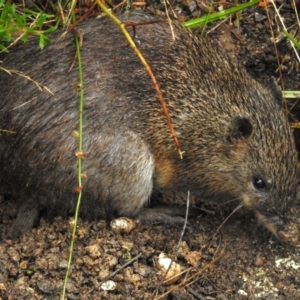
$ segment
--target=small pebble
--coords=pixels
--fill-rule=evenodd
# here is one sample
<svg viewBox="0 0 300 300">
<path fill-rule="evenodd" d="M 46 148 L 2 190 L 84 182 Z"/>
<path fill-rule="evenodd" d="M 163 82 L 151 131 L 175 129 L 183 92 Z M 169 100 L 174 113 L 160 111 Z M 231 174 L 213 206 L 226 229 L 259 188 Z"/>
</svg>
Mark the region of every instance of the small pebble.
<svg viewBox="0 0 300 300">
<path fill-rule="evenodd" d="M 253 263 L 255 267 L 259 267 L 263 266 L 264 262 L 265 262 L 263 258 L 259 256 L 258 256 L 254 259 Z"/>
</svg>

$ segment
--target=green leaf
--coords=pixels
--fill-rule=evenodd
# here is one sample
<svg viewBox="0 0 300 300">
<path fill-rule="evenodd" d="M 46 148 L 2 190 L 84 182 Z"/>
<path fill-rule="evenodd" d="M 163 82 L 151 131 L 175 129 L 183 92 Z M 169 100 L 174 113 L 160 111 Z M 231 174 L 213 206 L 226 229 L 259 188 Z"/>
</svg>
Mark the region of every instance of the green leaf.
<svg viewBox="0 0 300 300">
<path fill-rule="evenodd" d="M 296 39 L 290 34 L 285 30 L 283 30 L 283 31 L 286 36 L 294 45 L 299 51 L 300 49 L 300 43 L 296 40 L 298 39 Z"/>
<path fill-rule="evenodd" d="M 284 98 L 300 98 L 300 91 L 282 91 L 282 94 Z"/>
<path fill-rule="evenodd" d="M 182 26 L 186 28 L 194 28 L 200 26 L 202 26 L 214 21 L 222 19 L 240 11 L 244 9 L 255 5 L 261 1 L 262 0 L 252 0 L 252 1 L 242 4 L 240 4 L 234 7 L 227 9 L 223 11 L 210 14 L 204 16 L 200 18 L 195 19 L 182 23 Z"/>
</svg>

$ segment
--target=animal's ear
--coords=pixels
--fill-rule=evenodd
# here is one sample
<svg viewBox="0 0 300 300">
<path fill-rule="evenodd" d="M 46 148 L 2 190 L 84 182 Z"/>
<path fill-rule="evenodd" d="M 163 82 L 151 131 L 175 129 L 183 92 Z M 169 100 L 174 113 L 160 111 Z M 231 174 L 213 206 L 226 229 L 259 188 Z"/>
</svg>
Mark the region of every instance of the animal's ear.
<svg viewBox="0 0 300 300">
<path fill-rule="evenodd" d="M 227 140 L 230 142 L 234 143 L 235 141 L 248 139 L 251 135 L 253 131 L 253 126 L 251 122 L 247 117 L 237 116 L 232 118 L 228 127 L 227 132 Z"/>
</svg>

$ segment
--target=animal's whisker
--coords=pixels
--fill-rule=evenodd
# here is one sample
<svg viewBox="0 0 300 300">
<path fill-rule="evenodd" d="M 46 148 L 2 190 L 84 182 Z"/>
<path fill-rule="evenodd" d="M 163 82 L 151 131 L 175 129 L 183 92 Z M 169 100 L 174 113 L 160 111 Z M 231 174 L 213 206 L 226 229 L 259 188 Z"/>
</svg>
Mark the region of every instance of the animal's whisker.
<svg viewBox="0 0 300 300">
<path fill-rule="evenodd" d="M 220 206 L 222 206 L 230 204 L 237 201 L 241 201 L 240 200 L 239 198 L 234 198 L 229 200 L 228 200 L 221 203 L 220 202 Z"/>
<path fill-rule="evenodd" d="M 243 202 L 242 204 L 241 202 L 226 218 L 217 229 L 216 231 L 217 233 L 228 220 L 231 216 L 244 206 Z"/>
</svg>

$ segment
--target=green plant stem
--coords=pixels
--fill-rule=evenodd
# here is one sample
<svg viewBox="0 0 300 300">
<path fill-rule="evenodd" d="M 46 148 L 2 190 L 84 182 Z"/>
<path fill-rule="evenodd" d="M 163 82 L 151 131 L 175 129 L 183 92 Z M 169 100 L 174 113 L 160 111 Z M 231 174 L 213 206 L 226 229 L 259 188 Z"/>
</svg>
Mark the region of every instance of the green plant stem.
<svg viewBox="0 0 300 300">
<path fill-rule="evenodd" d="M 61 298 L 62 300 L 66 299 L 66 288 L 70 272 L 74 247 L 76 236 L 76 231 L 78 222 L 79 210 L 81 202 L 82 196 L 82 172 L 83 156 L 78 154 L 78 186 L 79 188 L 78 197 L 74 219 L 73 226 L 72 236 L 70 245 L 69 250 L 69 254 L 67 266 Z M 82 63 L 79 40 L 77 36 L 75 36 L 76 51 L 78 64 L 79 86 L 80 99 L 79 108 L 79 128 L 78 153 L 83 153 L 83 119 L 84 97 L 83 74 L 82 67 Z M 75 23 L 75 17 L 73 13 L 73 20 Z"/>
</svg>

